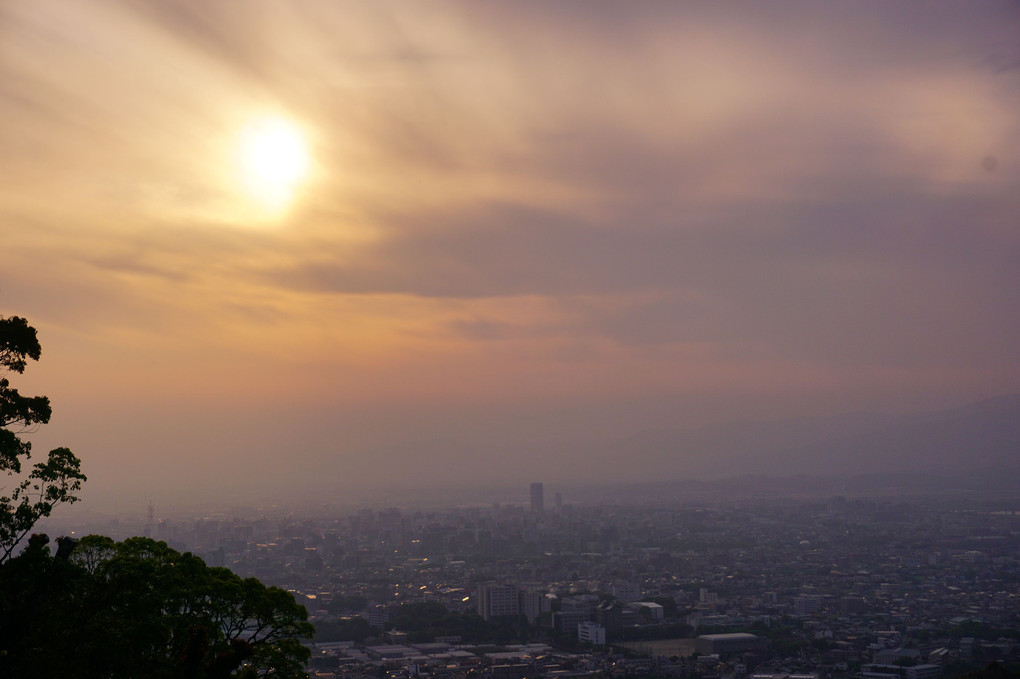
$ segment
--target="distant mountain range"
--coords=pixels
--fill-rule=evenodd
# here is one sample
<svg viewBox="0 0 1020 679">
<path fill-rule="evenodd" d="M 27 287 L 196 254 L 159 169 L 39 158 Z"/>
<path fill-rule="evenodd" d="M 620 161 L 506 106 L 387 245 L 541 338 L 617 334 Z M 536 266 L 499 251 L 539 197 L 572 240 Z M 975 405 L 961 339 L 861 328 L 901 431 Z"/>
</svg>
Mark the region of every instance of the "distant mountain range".
<svg viewBox="0 0 1020 679">
<path fill-rule="evenodd" d="M 1020 480 L 1020 393 L 988 399 L 956 409 L 896 415 L 856 413 L 817 418 L 803 418 L 764 422 L 737 422 L 698 429 L 649 431 L 610 444 L 590 454 L 590 459 L 600 461 L 600 474 L 614 474 L 620 481 L 643 482 L 653 476 L 660 479 L 697 479 L 706 480 L 757 475 L 784 477 L 800 475 L 843 478 L 873 475 L 901 475 L 968 476 L 989 471 Z"/>
</svg>

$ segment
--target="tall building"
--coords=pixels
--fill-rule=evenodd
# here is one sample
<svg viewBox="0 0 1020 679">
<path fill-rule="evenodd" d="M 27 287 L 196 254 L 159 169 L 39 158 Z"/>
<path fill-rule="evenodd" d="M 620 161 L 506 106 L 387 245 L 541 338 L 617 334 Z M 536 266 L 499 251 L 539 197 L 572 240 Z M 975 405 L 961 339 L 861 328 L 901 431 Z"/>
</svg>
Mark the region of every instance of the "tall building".
<svg viewBox="0 0 1020 679">
<path fill-rule="evenodd" d="M 477 593 L 478 614 L 486 620 L 496 617 L 517 616 L 520 610 L 518 596 L 518 589 L 513 586 L 490 583 L 479 586 Z"/>
<path fill-rule="evenodd" d="M 818 612 L 821 607 L 821 597 L 817 595 L 802 595 L 794 598 L 794 614 L 799 616 L 808 615 L 812 615 Z"/>
<path fill-rule="evenodd" d="M 544 512 L 544 490 L 543 483 L 539 482 L 535 482 L 530 484 L 530 490 L 531 512 L 534 514 L 540 514 Z"/>
<path fill-rule="evenodd" d="M 577 631 L 578 640 L 583 643 L 589 643 L 593 645 L 606 645 L 606 629 L 595 622 L 583 622 L 578 624 Z"/>
<path fill-rule="evenodd" d="M 630 603 L 640 601 L 642 594 L 642 590 L 639 584 L 627 582 L 618 582 L 613 585 L 613 594 L 617 600 L 623 603 Z"/>
<path fill-rule="evenodd" d="M 526 589 L 520 591 L 518 599 L 519 612 L 526 617 L 529 623 L 534 624 L 542 613 L 547 612 L 551 612 L 551 601 L 546 597 L 544 591 Z"/>
<path fill-rule="evenodd" d="M 608 632 L 615 632 L 623 627 L 623 605 L 618 601 L 602 601 L 595 607 L 595 621 Z"/>
</svg>

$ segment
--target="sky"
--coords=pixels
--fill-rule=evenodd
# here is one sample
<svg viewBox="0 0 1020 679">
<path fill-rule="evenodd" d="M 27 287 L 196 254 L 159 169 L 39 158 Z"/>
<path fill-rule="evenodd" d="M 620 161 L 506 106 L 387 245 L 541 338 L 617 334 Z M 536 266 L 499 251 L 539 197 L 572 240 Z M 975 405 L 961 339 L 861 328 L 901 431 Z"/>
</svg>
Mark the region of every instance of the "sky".
<svg viewBox="0 0 1020 679">
<path fill-rule="evenodd" d="M 442 2 L 15 0 L 0 7 L 0 314 L 26 316 L 39 330 L 44 355 L 16 384 L 52 398 L 54 420 L 32 437 L 37 450 L 67 444 L 85 461 L 88 501 L 319 490 L 343 494 L 381 485 L 512 484 L 599 476 L 585 451 L 640 431 L 862 411 L 900 412 L 951 407 L 1020 389 L 1020 6 L 1013 2 L 838 3 Z M 302 171 L 276 185 L 252 173 L 285 171 L 285 158 L 258 169 L 245 160 L 251 132 L 281 122 L 300 139 Z M 634 475 L 662 479 L 669 469 L 647 469 Z"/>
</svg>

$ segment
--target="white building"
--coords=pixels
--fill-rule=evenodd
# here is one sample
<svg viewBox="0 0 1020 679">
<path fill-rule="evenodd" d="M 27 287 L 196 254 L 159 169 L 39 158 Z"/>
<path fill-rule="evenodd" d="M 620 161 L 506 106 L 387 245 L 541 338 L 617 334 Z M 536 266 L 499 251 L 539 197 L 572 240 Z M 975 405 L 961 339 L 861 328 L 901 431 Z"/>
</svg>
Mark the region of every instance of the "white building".
<svg viewBox="0 0 1020 679">
<path fill-rule="evenodd" d="M 638 611 L 646 611 L 652 621 L 659 621 L 664 619 L 664 610 L 661 604 L 653 602 L 647 602 L 639 601 L 632 604 Z"/>
<path fill-rule="evenodd" d="M 614 584 L 613 589 L 613 594 L 617 600 L 623 603 L 631 603 L 640 600 L 643 591 L 639 584 L 627 582 L 619 582 Z"/>
<path fill-rule="evenodd" d="M 577 629 L 577 635 L 580 642 L 590 643 L 594 645 L 605 645 L 606 641 L 606 629 L 594 622 L 583 622 L 578 624 Z"/>
<path fill-rule="evenodd" d="M 802 595 L 794 598 L 794 614 L 800 616 L 816 614 L 821 608 L 821 597 L 817 595 Z"/>
<path fill-rule="evenodd" d="M 519 591 L 519 612 L 526 616 L 529 623 L 534 624 L 541 614 L 547 612 L 551 612 L 551 601 L 544 592 L 528 589 Z"/>
<path fill-rule="evenodd" d="M 477 610 L 479 615 L 488 620 L 494 617 L 515 616 L 519 614 L 520 610 L 519 606 L 518 589 L 514 586 L 491 583 L 479 586 L 477 593 Z"/>
</svg>

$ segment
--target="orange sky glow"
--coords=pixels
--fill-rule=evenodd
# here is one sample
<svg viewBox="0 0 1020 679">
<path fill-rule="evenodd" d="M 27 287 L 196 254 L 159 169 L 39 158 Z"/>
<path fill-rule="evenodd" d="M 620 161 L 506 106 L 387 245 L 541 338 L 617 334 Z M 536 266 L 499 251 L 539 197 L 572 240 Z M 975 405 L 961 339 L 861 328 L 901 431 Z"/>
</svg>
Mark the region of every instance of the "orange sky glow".
<svg viewBox="0 0 1020 679">
<path fill-rule="evenodd" d="M 519 482 L 599 476 L 586 450 L 645 429 L 698 426 L 731 420 L 948 407 L 1020 389 L 1020 12 L 1008 2 L 899 4 L 526 2 L 140 2 L 37 0 L 0 5 L 0 314 L 26 316 L 39 330 L 44 357 L 18 380 L 22 390 L 48 394 L 54 404 L 54 422 L 34 436 L 38 446 L 69 445 L 84 459 L 90 497 L 161 497 L 325 482 L 341 489 L 385 483 Z M 280 122 L 299 140 L 256 170 L 243 158 L 246 130 Z"/>
</svg>

